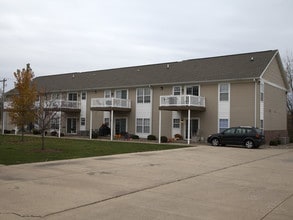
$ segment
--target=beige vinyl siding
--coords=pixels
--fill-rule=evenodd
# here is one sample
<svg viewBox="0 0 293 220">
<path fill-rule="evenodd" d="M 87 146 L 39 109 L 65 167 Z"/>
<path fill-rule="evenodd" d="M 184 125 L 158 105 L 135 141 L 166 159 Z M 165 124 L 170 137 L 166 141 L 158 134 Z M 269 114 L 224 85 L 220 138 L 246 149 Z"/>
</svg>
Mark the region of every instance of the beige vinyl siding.
<svg viewBox="0 0 293 220">
<path fill-rule="evenodd" d="M 254 126 L 255 106 L 255 83 L 251 82 L 252 83 L 231 83 L 230 102 L 230 127 L 243 125 L 250 126 Z"/>
<path fill-rule="evenodd" d="M 264 79 L 281 87 L 286 88 L 284 81 L 282 77 L 282 76 L 278 62 L 277 62 L 276 58 L 274 58 L 267 69 L 263 76 Z"/>
<path fill-rule="evenodd" d="M 287 115 L 286 100 L 286 96 L 285 91 L 282 90 L 267 84 L 265 84 L 264 92 L 264 129 L 267 130 L 287 130 Z"/>
<path fill-rule="evenodd" d="M 152 112 L 153 110 L 152 119 L 152 134 L 156 136 L 158 139 L 159 129 L 159 108 L 158 110 L 160 103 L 160 96 L 165 95 L 172 95 L 172 92 L 173 86 L 155 86 L 157 87 L 153 87 L 153 95 Z M 162 124 L 161 135 L 166 136 L 170 138 L 172 135 L 172 112 L 170 111 L 163 111 L 161 112 L 162 116 L 161 120 Z"/>
<path fill-rule="evenodd" d="M 200 117 L 200 136 L 205 137 L 213 133 L 216 133 L 218 129 L 218 84 L 203 84 L 200 86 L 201 92 L 200 96 L 205 97 L 206 111 L 204 112 L 197 113 L 193 113 L 192 116 L 196 116 Z"/>
</svg>

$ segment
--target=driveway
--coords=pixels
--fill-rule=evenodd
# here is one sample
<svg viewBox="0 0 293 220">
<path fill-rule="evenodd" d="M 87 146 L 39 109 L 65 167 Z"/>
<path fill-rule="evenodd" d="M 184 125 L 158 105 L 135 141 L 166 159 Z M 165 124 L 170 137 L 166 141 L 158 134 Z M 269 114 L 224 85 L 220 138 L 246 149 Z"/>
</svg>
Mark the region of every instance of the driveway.
<svg viewBox="0 0 293 220">
<path fill-rule="evenodd" d="M 43 219 L 47 220 L 66 219 L 169 219 L 240 219 L 289 220 L 293 219 L 293 149 L 253 149 L 201 146 L 196 147 L 164 151 L 139 153 L 71 160 L 8 166 L 0 166 L 0 219 Z"/>
</svg>

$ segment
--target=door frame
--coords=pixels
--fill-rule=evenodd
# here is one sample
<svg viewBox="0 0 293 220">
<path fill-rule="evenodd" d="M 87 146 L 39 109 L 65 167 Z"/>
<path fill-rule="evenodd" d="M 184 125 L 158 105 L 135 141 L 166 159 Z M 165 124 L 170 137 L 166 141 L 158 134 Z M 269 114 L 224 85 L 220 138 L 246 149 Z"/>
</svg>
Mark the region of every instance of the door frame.
<svg viewBox="0 0 293 220">
<path fill-rule="evenodd" d="M 125 119 L 126 121 L 125 128 L 125 132 L 128 132 L 128 118 L 126 117 L 118 117 L 116 118 L 115 116 L 114 121 L 114 126 L 113 130 L 114 130 L 116 136 L 116 120 L 119 119 L 117 120 L 121 119 Z"/>
<path fill-rule="evenodd" d="M 187 129 L 188 117 L 184 117 L 183 121 L 184 120 L 183 128 L 184 130 L 183 134 L 184 132 L 184 140 L 187 140 L 187 132 L 188 134 Z M 191 117 L 190 119 L 190 123 L 192 120 L 197 120 L 198 122 L 198 130 L 200 130 L 200 118 L 198 117 Z M 191 133 L 191 138 L 190 138 L 192 141 L 193 137 L 197 137 L 196 136 L 192 136 L 192 135 Z"/>
</svg>

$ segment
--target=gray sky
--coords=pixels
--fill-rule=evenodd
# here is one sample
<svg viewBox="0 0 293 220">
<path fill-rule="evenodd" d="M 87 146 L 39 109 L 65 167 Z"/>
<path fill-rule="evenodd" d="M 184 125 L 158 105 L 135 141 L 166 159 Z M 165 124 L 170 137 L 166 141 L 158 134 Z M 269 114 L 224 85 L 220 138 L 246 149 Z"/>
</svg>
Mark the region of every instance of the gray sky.
<svg viewBox="0 0 293 220">
<path fill-rule="evenodd" d="M 279 49 L 282 58 L 293 51 L 293 0 L 146 0 L 51 0 L 47 1 L 33 0 L 0 0 L 0 80 L 4 78 L 8 79 L 8 88 L 12 88 L 14 80 L 13 71 L 24 68 L 29 62 L 36 76 L 73 72 L 114 68 L 164 62 L 248 52 L 275 49 Z"/>
</svg>

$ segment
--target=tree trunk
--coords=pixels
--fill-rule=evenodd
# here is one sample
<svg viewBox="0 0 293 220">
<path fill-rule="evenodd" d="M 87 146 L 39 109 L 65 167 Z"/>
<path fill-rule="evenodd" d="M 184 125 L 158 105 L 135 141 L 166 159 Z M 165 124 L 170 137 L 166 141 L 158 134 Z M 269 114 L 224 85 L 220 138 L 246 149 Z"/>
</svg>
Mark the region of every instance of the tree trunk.
<svg viewBox="0 0 293 220">
<path fill-rule="evenodd" d="M 45 132 L 43 129 L 42 134 L 42 138 L 41 136 L 42 142 L 42 144 L 41 149 L 44 150 L 45 148 L 45 142 L 44 144 L 45 140 Z"/>
<path fill-rule="evenodd" d="M 21 141 L 24 142 L 24 126 L 21 126 Z"/>
</svg>

